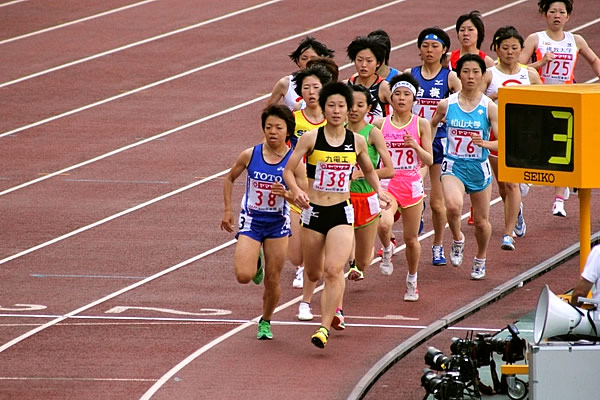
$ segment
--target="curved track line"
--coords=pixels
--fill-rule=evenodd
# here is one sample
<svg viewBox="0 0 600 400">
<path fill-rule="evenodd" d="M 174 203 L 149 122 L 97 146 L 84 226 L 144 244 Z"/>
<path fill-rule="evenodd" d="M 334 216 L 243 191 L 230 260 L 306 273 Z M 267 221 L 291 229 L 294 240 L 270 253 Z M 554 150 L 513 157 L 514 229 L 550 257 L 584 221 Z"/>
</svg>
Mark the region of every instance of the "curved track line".
<svg viewBox="0 0 600 400">
<path fill-rule="evenodd" d="M 125 215 L 129 214 L 140 209 L 153 204 L 157 202 L 173 196 L 195 187 L 225 174 L 229 172 L 229 168 L 211 176 L 195 182 L 140 204 L 90 224 L 48 241 L 27 249 L 18 253 L 0 260 L 0 265 L 8 262 L 43 248 L 81 233 Z"/>
<path fill-rule="evenodd" d="M 34 329 L 29 331 L 14 339 L 0 346 L 0 353 L 41 331 L 46 329 L 82 312 L 105 302 L 145 284 L 203 258 L 231 245 L 235 243 L 236 240 L 232 240 L 198 255 L 173 266 L 159 272 L 143 280 L 119 290 L 108 295 L 100 299 L 83 306 Z"/>
<path fill-rule="evenodd" d="M 164 132 L 143 140 L 80 163 L 43 176 L 16 186 L 10 188 L 0 192 L 0 196 L 7 194 L 53 177 L 111 156 L 119 153 L 123 151 L 137 146 L 163 137 L 191 126 L 193 126 L 218 116 L 223 115 L 267 98 L 271 95 L 267 94 L 256 98 L 219 112 L 210 115 Z M 50 121 L 61 118 L 92 107 L 100 104 L 95 103 L 65 113 L 1 134 L 0 138 Z M 484 17 L 521 3 L 528 0 L 517 0 L 517 1 L 487 12 L 483 14 Z M 394 51 L 410 45 L 416 43 L 416 38 L 391 48 Z M 351 62 L 339 67 L 339 70 L 343 70 L 353 65 Z M 454 25 L 444 28 L 446 31 L 452 29 Z"/>
<path fill-rule="evenodd" d="M 0 8 L 16 4 L 28 1 L 30 0 L 15 0 L 7 3 L 1 4 L 0 3 Z"/>
<path fill-rule="evenodd" d="M 41 76 L 76 65 L 131 48 L 170 36 L 206 25 L 215 22 L 250 11 L 278 2 L 284 1 L 282 0 L 272 0 L 267 2 L 230 13 L 203 22 L 179 29 L 146 39 L 103 52 L 51 68 L 32 74 L 10 81 L 0 84 L 0 88 L 10 86 L 20 82 Z"/>
<path fill-rule="evenodd" d="M 44 33 L 79 23 L 91 20 L 115 13 L 149 3 L 154 2 L 159 0 L 145 0 L 138 3 L 128 5 L 93 15 L 50 27 L 18 36 L 3 40 L 0 40 L 0 45 L 12 42 Z"/>
<path fill-rule="evenodd" d="M 45 124 L 54 120 L 80 112 L 97 106 L 102 105 L 169 82 L 224 63 L 274 46 L 290 40 L 305 36 L 311 33 L 337 25 L 363 16 L 368 14 L 408 0 L 395 0 L 395 1 L 370 9 L 354 14 L 321 26 L 268 43 L 201 66 L 163 79 L 123 93 L 59 114 L 0 134 L 0 138 L 23 131 L 30 128 Z M 17 81 L 12 81 L 6 83 L 0 84 L 0 88 L 4 87 Z"/>
</svg>

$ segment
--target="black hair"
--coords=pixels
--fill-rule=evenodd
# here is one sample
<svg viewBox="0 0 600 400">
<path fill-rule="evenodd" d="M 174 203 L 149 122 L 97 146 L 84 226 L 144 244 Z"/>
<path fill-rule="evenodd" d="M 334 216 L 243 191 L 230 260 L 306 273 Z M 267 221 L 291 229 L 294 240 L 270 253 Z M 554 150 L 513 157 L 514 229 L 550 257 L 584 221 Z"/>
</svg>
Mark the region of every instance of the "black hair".
<svg viewBox="0 0 600 400">
<path fill-rule="evenodd" d="M 463 66 L 465 62 L 473 61 L 478 63 L 481 69 L 482 73 L 482 75 L 485 74 L 486 70 L 486 65 L 484 60 L 477 54 L 469 54 L 471 53 L 463 55 L 459 60 L 458 59 L 456 71 L 459 77 L 460 77 L 460 73 Z"/>
<path fill-rule="evenodd" d="M 485 33 L 484 23 L 483 23 L 480 12 L 478 10 L 474 10 L 467 14 L 464 14 L 458 17 L 456 24 L 456 32 L 458 33 L 462 24 L 467 20 L 471 20 L 476 29 L 478 33 L 477 40 L 477 44 L 476 46 L 479 50 L 484 39 Z"/>
<path fill-rule="evenodd" d="M 307 68 L 311 67 L 314 65 L 321 65 L 325 67 L 330 73 L 332 77 L 331 78 L 332 81 L 338 81 L 339 77 L 339 70 L 338 66 L 332 58 L 326 57 L 317 57 L 309 60 L 307 64 Z"/>
<path fill-rule="evenodd" d="M 362 85 L 358 84 L 351 84 L 353 85 L 349 85 L 352 91 L 355 92 L 359 92 L 364 94 L 365 96 L 367 105 L 371 107 L 372 108 L 376 106 L 377 104 L 377 100 L 370 92 L 367 88 Z"/>
<path fill-rule="evenodd" d="M 286 106 L 281 104 L 275 104 L 266 107 L 262 112 L 261 116 L 262 128 L 264 133 L 266 121 L 269 116 L 275 116 L 280 118 L 285 121 L 287 129 L 286 141 L 294 133 L 296 124 L 294 115 L 290 109 Z"/>
<path fill-rule="evenodd" d="M 391 51 L 391 40 L 388 34 L 385 30 L 381 29 L 377 29 L 369 33 L 366 37 L 373 37 L 380 41 L 384 47 L 386 51 L 385 52 L 384 62 L 387 66 L 389 63 L 389 59 Z"/>
<path fill-rule="evenodd" d="M 374 37 L 360 36 L 354 39 L 347 47 L 347 54 L 350 60 L 350 61 L 354 62 L 358 53 L 363 50 L 368 49 L 373 53 L 379 65 L 380 66 L 385 60 L 385 47 L 378 38 Z"/>
<path fill-rule="evenodd" d="M 317 64 L 305 69 L 296 72 L 292 80 L 296 86 L 295 85 L 295 90 L 298 95 L 302 96 L 302 90 L 303 81 L 306 77 L 310 76 L 314 76 L 318 78 L 322 85 L 329 83 L 332 79 L 331 73 L 327 69 L 326 67 L 320 64 Z"/>
<path fill-rule="evenodd" d="M 418 82 L 411 73 L 407 72 L 394 76 L 391 80 L 389 84 L 390 90 L 392 90 L 392 89 L 396 83 L 403 81 L 405 81 L 409 83 L 414 86 L 416 91 L 418 92 L 420 87 Z M 390 95 L 390 97 L 393 96 L 393 91 Z M 416 99 L 416 95 L 415 94 L 414 99 Z"/>
<path fill-rule="evenodd" d="M 512 38 L 516 38 L 519 42 L 522 49 L 524 45 L 524 39 L 520 34 L 515 27 L 511 26 L 500 27 L 495 33 L 490 47 L 491 50 L 497 51 L 503 41 Z"/>
<path fill-rule="evenodd" d="M 573 9 L 573 0 L 539 0 L 538 3 L 539 10 L 540 14 L 545 14 L 547 13 L 549 9 L 551 4 L 555 2 L 562 2 L 565 6 L 568 15 L 570 15 Z"/>
<path fill-rule="evenodd" d="M 295 51 L 289 54 L 290 59 L 295 63 L 298 64 L 301 54 L 308 49 L 311 48 L 316 52 L 318 56 L 332 58 L 334 54 L 334 50 L 329 49 L 326 45 L 318 41 L 314 37 L 308 36 L 301 41 Z"/>
<path fill-rule="evenodd" d="M 449 35 L 442 29 L 436 26 L 434 27 L 430 27 L 423 30 L 420 33 L 417 40 L 417 46 L 419 50 L 426 36 L 431 34 L 437 36 L 443 43 L 446 49 L 441 58 L 440 61 L 442 64 L 446 57 L 451 45 L 451 41 Z"/>
<path fill-rule="evenodd" d="M 341 82 L 331 82 L 325 85 L 324 85 L 320 92 L 319 97 L 319 104 L 322 110 L 325 110 L 325 106 L 328 98 L 333 95 L 341 95 L 345 98 L 347 105 L 348 110 L 352 108 L 353 104 L 353 95 L 352 91 L 348 85 Z"/>
</svg>

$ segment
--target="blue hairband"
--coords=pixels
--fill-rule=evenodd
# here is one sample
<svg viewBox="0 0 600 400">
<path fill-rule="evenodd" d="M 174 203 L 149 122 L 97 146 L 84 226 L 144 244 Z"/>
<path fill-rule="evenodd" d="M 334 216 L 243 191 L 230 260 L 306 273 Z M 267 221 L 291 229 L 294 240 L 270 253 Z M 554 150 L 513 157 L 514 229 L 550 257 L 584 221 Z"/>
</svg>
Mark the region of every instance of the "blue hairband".
<svg viewBox="0 0 600 400">
<path fill-rule="evenodd" d="M 432 33 L 428 33 L 423 39 L 423 41 L 428 40 L 433 40 L 437 41 L 446 47 L 446 43 L 436 35 Z"/>
</svg>

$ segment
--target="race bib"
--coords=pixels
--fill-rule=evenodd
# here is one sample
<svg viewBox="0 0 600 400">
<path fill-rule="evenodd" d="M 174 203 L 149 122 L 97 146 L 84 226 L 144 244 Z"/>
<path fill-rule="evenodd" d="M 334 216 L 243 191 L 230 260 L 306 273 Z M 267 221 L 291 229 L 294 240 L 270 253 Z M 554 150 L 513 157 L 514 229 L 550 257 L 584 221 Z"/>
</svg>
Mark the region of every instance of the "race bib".
<svg viewBox="0 0 600 400">
<path fill-rule="evenodd" d="M 492 173 L 490 164 L 488 159 L 485 159 L 487 160 L 481 163 L 481 167 L 483 172 L 485 182 L 490 177 Z"/>
<path fill-rule="evenodd" d="M 474 144 L 471 137 L 472 134 L 481 134 L 481 131 L 455 128 L 450 128 L 448 133 L 447 154 L 451 155 L 455 157 L 469 159 L 469 158 L 476 159 L 482 157 L 482 148 Z"/>
<path fill-rule="evenodd" d="M 260 181 L 261 180 L 250 179 L 250 184 L 248 196 L 248 204 L 247 202 L 248 209 L 264 212 L 282 212 L 284 205 L 284 198 L 276 195 L 271 192 L 272 186 L 272 182 Z"/>
<path fill-rule="evenodd" d="M 332 163 L 319 161 L 316 166 L 314 183 L 313 184 L 313 188 L 320 191 L 331 192 L 349 192 L 349 189 L 352 172 L 352 165 L 348 163 Z"/>
<path fill-rule="evenodd" d="M 395 170 L 412 170 L 418 168 L 419 162 L 418 156 L 416 152 L 413 148 L 408 147 L 403 141 L 386 141 L 386 145 L 390 154 L 393 164 Z"/>
</svg>

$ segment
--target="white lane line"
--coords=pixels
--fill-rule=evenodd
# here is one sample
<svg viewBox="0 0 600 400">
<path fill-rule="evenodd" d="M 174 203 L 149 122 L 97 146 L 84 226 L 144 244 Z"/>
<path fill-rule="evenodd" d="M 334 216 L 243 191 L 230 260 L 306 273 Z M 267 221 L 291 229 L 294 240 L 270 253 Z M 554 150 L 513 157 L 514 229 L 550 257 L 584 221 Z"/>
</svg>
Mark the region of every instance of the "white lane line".
<svg viewBox="0 0 600 400">
<path fill-rule="evenodd" d="M 10 86 L 15 84 L 21 82 L 41 76 L 76 65 L 125 50 L 177 34 L 203 26 L 228 18 L 282 1 L 284 0 L 270 0 L 270 1 L 240 10 L 236 11 L 208 20 L 189 26 L 149 38 L 122 46 L 86 57 L 63 64 L 10 81 L 0 84 L 0 88 Z M 189 71 L 185 74 L 192 73 L 192 72 Z"/>
<path fill-rule="evenodd" d="M 8 349 L 18 343 L 34 335 L 39 332 L 44 330 L 78 314 L 130 291 L 161 277 L 167 274 L 219 251 L 235 243 L 235 239 L 223 244 L 175 265 L 159 272 L 143 280 L 119 290 L 70 312 L 44 324 L 17 337 L 1 346 L 0 347 L 0 353 Z"/>
<path fill-rule="evenodd" d="M 138 3 L 128 5 L 93 15 L 68 22 L 50 27 L 18 36 L 10 38 L 4 40 L 0 40 L 0 45 L 12 42 L 58 29 L 72 25 L 91 20 L 115 13 L 149 3 L 157 1 L 158 0 L 145 0 Z"/>
<path fill-rule="evenodd" d="M 406 1 L 407 0 L 398 0 L 367 10 L 358 13 L 315 28 L 272 42 L 233 55 L 216 61 L 151 83 L 143 86 L 78 108 L 11 130 L 0 134 L 0 138 L 23 131 L 24 130 L 39 126 L 58 119 L 101 105 L 126 97 L 131 95 L 172 81 L 189 75 L 236 59 L 274 46 L 296 38 L 302 37 L 314 32 L 324 29 L 349 21 L 390 6 Z M 12 81 L 0 85 L 1 88 L 17 81 Z"/>
<path fill-rule="evenodd" d="M 150 387 L 139 400 L 149 400 L 159 389 L 182 369 L 192 362 L 197 358 L 220 343 L 251 326 L 257 323 L 261 316 L 257 316 L 249 322 L 237 327 L 198 349 L 173 367 L 166 373 L 151 387 Z M 275 309 L 274 314 L 291 306 L 302 300 L 302 295 L 297 297 L 279 306 Z M 426 234 L 419 236 L 419 242 L 434 234 L 433 229 Z M 490 202 L 490 207 L 502 200 L 499 196 Z M 317 293 L 324 289 L 324 284 L 317 287 L 313 293 Z M 372 260 L 370 266 L 382 259 L 378 257 Z M 469 217 L 470 213 L 466 213 L 461 216 L 461 220 Z M 407 246 L 403 245 L 397 248 L 394 253 L 398 252 Z M 369 326 L 365 324 L 356 324 L 356 326 Z M 418 329 L 424 329 L 426 326 L 415 328 Z M 390 325 L 391 328 L 397 325 Z"/>
<path fill-rule="evenodd" d="M 105 184 L 103 183 L 132 184 L 169 184 L 169 181 L 148 181 L 126 180 L 121 180 L 99 179 L 65 179 L 65 181 L 70 182 L 93 183 L 100 183 Z"/>
<path fill-rule="evenodd" d="M 1 4 L 0 3 L 0 8 L 24 2 L 28 1 L 30 0 L 16 0 L 9 2 Z"/>
<path fill-rule="evenodd" d="M 106 279 L 132 279 L 141 280 L 147 277 L 133 276 L 108 275 L 100 275 L 82 274 L 76 275 L 78 274 L 48 274 L 34 273 L 29 276 L 36 278 L 83 278 Z"/>
<path fill-rule="evenodd" d="M 46 175 L 41 177 L 10 188 L 0 192 L 0 196 L 7 194 L 53 177 L 100 160 L 145 143 L 162 138 L 170 134 L 201 123 L 214 118 L 266 99 L 270 96 L 270 93 L 264 95 L 221 111 L 180 126 L 140 141 L 86 161 Z M 77 109 L 19 128 L 15 130 L 0 134 L 0 138 L 50 121 L 81 111 L 85 109 L 94 107 L 97 103 L 96 103 Z M 416 39 L 404 43 L 393 48 L 392 51 L 416 43 Z M 503 9 L 509 6 L 518 4 L 527 0 L 519 0 L 506 6 L 498 8 Z M 348 63 L 338 68 L 341 70 L 348 68 L 354 64 Z M 484 15 L 490 15 L 498 9 L 484 13 Z M 444 29 L 449 30 L 453 26 Z"/>
<path fill-rule="evenodd" d="M 229 169 L 228 169 L 201 180 L 197 181 L 175 190 L 125 210 L 75 230 L 20 252 L 0 260 L 0 265 L 33 252 L 81 233 L 113 220 L 120 217 L 131 213 L 145 207 L 188 190 L 229 172 Z"/>
</svg>

